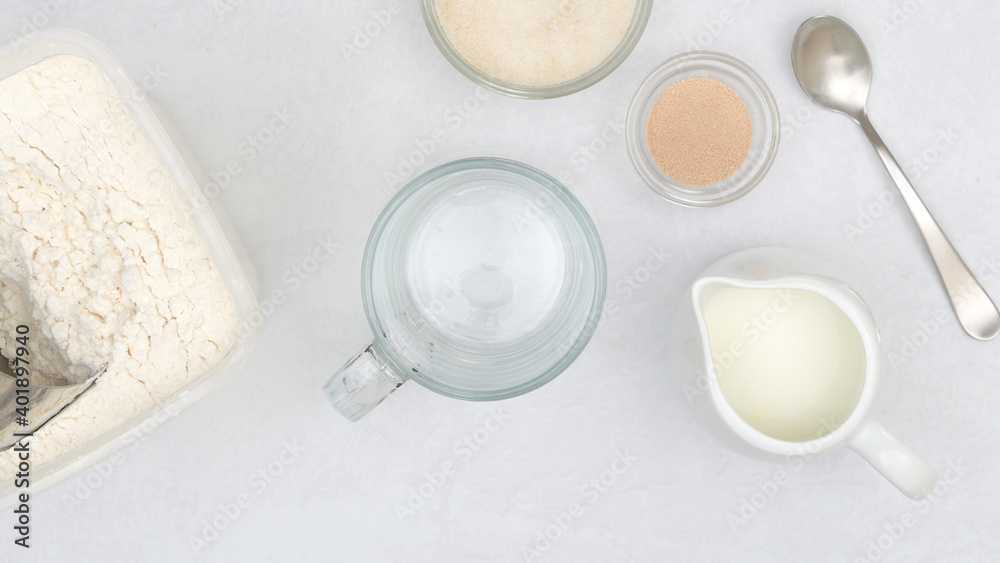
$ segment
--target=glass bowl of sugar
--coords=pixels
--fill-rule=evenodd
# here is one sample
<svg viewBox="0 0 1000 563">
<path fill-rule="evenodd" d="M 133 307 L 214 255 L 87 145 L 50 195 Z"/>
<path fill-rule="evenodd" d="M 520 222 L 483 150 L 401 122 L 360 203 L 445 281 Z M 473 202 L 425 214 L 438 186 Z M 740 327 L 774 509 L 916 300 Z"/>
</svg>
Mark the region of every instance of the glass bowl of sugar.
<svg viewBox="0 0 1000 563">
<path fill-rule="evenodd" d="M 692 51 L 670 59 L 653 71 L 640 86 L 630 105 L 626 119 L 626 136 L 630 157 L 638 173 L 654 191 L 671 201 L 688 207 L 708 207 L 730 202 L 746 194 L 763 179 L 776 156 L 780 133 L 780 121 L 776 103 L 769 89 L 759 75 L 742 62 L 722 53 Z"/>
<path fill-rule="evenodd" d="M 447 60 L 463 74 L 474 82 L 493 91 L 516 98 L 555 98 L 585 89 L 606 77 L 628 57 L 643 33 L 652 7 L 652 0 L 508 0 L 484 3 L 478 0 L 421 0 L 421 10 L 431 36 Z"/>
</svg>

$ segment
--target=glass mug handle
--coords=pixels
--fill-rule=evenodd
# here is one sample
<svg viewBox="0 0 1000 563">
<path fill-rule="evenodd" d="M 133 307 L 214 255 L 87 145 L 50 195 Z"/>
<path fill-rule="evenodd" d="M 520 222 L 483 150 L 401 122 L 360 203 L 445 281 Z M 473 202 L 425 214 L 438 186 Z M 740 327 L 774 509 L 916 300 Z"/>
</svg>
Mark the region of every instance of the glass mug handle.
<svg viewBox="0 0 1000 563">
<path fill-rule="evenodd" d="M 877 470 L 907 496 L 914 499 L 920 499 L 928 495 L 938 479 L 937 471 L 891 433 L 881 423 L 870 417 L 861 424 L 860 428 L 849 442 L 849 446 L 863 457 Z"/>
<path fill-rule="evenodd" d="M 324 393 L 335 409 L 352 422 L 358 421 L 406 381 L 394 372 L 381 357 L 381 353 L 373 343 L 342 367 L 323 387 Z"/>
</svg>

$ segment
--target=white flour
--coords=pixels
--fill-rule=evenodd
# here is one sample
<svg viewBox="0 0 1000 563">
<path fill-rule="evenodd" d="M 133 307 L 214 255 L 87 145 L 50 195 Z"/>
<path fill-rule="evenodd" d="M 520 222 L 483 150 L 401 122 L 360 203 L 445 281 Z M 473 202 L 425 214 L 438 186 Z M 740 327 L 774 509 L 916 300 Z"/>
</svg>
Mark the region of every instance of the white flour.
<svg viewBox="0 0 1000 563">
<path fill-rule="evenodd" d="M 121 424 L 164 398 L 217 363 L 230 348 L 235 338 L 236 312 L 231 296 L 206 246 L 184 209 L 160 161 L 137 129 L 99 68 L 81 57 L 60 56 L 43 61 L 0 82 L 0 347 L 9 350 L 18 324 L 30 325 L 32 358 L 59 356 L 93 370 L 107 365 L 106 373 L 79 399 L 34 435 L 31 454 L 35 467 Z M 9 480 L 15 471 L 14 456 L 8 451 L 0 456 L 0 480 Z"/>
</svg>

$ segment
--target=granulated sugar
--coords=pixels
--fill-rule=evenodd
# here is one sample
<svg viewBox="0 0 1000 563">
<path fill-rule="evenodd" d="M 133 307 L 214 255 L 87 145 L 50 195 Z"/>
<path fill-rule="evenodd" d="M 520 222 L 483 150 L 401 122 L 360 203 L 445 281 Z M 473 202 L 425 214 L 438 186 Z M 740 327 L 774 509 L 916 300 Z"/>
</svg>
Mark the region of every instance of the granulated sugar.
<svg viewBox="0 0 1000 563">
<path fill-rule="evenodd" d="M 647 145 L 656 165 L 675 182 L 696 186 L 710 185 L 728 179 L 743 165 L 749 152 L 753 135 L 752 121 L 746 104 L 734 90 L 719 81 L 708 78 L 689 78 L 672 85 L 655 102 L 647 123 Z"/>
<path fill-rule="evenodd" d="M 439 22 L 448 40 L 458 53 L 472 66 L 495 79 L 520 86 L 537 87 L 557 85 L 580 77 L 595 69 L 611 55 L 623 40 L 632 21 L 637 0 L 435 0 L 434 5 Z"/>
</svg>

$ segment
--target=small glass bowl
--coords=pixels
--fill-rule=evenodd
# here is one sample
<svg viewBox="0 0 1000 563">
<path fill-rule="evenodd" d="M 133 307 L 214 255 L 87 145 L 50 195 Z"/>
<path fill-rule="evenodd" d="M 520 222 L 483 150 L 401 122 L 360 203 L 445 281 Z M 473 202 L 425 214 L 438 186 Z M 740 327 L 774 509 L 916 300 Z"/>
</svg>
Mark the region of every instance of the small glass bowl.
<svg viewBox="0 0 1000 563">
<path fill-rule="evenodd" d="M 682 54 L 668 60 L 650 74 L 639 88 L 630 105 L 626 120 L 626 137 L 631 159 L 639 174 L 654 191 L 673 202 L 690 207 L 708 207 L 730 202 L 746 194 L 763 179 L 775 158 L 779 144 L 780 122 L 777 105 L 770 91 L 759 75 L 739 60 L 720 53 L 701 51 Z M 654 161 L 647 144 L 647 125 L 652 108 L 663 92 L 677 82 L 694 77 L 707 77 L 718 81 L 733 89 L 746 104 L 752 121 L 753 135 L 748 155 L 741 168 L 725 180 L 706 186 L 692 186 L 675 181 L 662 171 Z"/>
<path fill-rule="evenodd" d="M 637 0 L 631 23 L 624 37 L 615 50 L 599 65 L 587 73 L 567 82 L 546 86 L 532 87 L 501 81 L 479 70 L 466 61 L 451 44 L 439 22 L 434 5 L 435 0 L 420 0 L 421 9 L 425 23 L 433 40 L 446 59 L 460 72 L 475 83 L 495 92 L 515 98 L 536 99 L 556 98 L 574 93 L 589 87 L 602 80 L 618 67 L 630 54 L 642 36 L 651 12 L 653 0 Z"/>
</svg>

